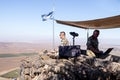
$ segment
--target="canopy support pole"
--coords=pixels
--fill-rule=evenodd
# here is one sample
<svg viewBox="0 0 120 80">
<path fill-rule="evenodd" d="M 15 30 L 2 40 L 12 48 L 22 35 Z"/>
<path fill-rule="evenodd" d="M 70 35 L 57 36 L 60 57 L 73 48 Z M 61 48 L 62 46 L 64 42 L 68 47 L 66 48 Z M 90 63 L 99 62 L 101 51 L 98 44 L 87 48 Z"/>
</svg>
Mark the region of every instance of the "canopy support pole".
<svg viewBox="0 0 120 80">
<path fill-rule="evenodd" d="M 87 30 L 87 41 L 88 43 L 89 33 L 89 27 Z M 86 48 L 86 56 L 87 54 L 87 46 Z"/>
<path fill-rule="evenodd" d="M 88 42 L 89 34 L 89 27 L 87 30 L 87 40 Z"/>
</svg>

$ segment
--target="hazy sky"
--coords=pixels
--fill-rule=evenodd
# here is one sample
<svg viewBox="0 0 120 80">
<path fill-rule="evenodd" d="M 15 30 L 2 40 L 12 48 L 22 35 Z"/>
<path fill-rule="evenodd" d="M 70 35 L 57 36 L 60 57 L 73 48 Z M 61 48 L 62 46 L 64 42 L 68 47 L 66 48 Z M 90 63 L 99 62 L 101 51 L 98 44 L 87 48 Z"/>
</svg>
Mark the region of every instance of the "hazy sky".
<svg viewBox="0 0 120 80">
<path fill-rule="evenodd" d="M 42 21 L 41 16 L 42 14 L 46 14 L 52 11 L 53 6 L 53 2 L 55 5 L 55 17 L 56 19 L 65 20 L 80 20 L 78 21 L 86 20 L 90 20 L 92 19 L 103 18 L 118 15 L 120 15 L 120 0 L 0 0 L 0 41 L 39 41 L 52 41 L 52 21 L 50 20 L 48 20 L 44 22 Z M 69 34 L 70 31 L 75 31 L 79 33 L 79 39 L 87 38 L 86 37 L 86 30 L 69 26 L 58 24 L 55 21 L 55 40 L 57 41 L 59 38 L 59 33 L 60 31 L 64 31 L 67 33 L 67 37 L 70 38 L 72 37 Z M 101 31 L 101 33 L 99 37 L 101 39 L 119 39 L 120 41 L 120 28 L 116 28 L 118 29 L 99 30 Z M 90 36 L 91 34 L 93 30 L 90 30 Z"/>
</svg>

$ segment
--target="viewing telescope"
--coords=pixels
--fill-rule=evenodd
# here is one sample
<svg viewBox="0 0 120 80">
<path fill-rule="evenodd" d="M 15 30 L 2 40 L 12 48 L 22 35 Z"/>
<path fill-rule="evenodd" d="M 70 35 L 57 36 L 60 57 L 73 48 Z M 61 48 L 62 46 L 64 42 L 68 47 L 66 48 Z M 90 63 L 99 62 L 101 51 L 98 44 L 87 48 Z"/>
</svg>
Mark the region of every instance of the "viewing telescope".
<svg viewBox="0 0 120 80">
<path fill-rule="evenodd" d="M 70 35 L 74 36 L 73 37 L 73 47 L 75 44 L 75 37 L 79 36 L 79 34 L 75 32 L 70 32 Z"/>
<path fill-rule="evenodd" d="M 79 34 L 75 32 L 70 32 L 70 36 L 71 34 L 74 38 L 75 37 L 79 36 Z"/>
</svg>

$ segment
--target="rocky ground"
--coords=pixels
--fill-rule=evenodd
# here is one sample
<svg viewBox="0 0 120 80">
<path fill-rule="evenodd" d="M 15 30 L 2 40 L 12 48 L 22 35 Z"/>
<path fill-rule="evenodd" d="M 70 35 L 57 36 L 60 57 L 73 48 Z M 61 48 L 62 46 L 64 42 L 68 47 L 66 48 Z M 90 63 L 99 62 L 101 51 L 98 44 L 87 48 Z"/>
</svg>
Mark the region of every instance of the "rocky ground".
<svg viewBox="0 0 120 80">
<path fill-rule="evenodd" d="M 42 53 L 38 53 L 40 54 L 36 56 L 28 57 L 26 58 L 21 61 L 20 72 L 20 80 L 120 80 L 120 57 L 115 56 L 111 55 L 104 59 L 92 58 L 88 56 L 84 55 L 81 55 L 75 59 L 74 58 L 64 59 L 59 59 L 56 52 L 49 52 L 46 50 Z"/>
</svg>

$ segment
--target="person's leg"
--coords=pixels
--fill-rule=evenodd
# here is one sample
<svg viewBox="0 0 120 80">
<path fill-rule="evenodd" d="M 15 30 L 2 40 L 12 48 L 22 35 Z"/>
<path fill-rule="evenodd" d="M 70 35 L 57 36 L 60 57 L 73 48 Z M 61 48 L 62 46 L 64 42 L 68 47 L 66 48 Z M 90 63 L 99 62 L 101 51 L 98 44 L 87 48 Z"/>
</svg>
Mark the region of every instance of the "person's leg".
<svg viewBox="0 0 120 80">
<path fill-rule="evenodd" d="M 81 54 L 86 55 L 86 50 L 81 50 Z"/>
<path fill-rule="evenodd" d="M 113 49 L 114 48 L 109 48 L 102 54 L 106 55 L 110 53 Z"/>
<path fill-rule="evenodd" d="M 99 51 L 99 53 L 95 53 L 96 57 L 99 58 L 103 56 L 103 51 Z"/>
</svg>

